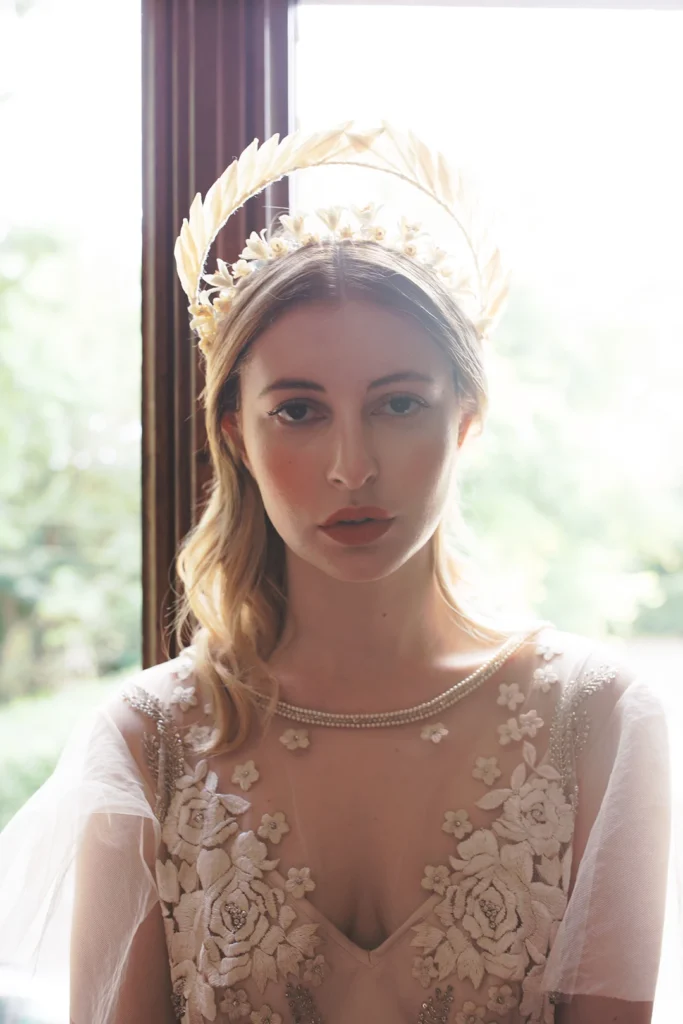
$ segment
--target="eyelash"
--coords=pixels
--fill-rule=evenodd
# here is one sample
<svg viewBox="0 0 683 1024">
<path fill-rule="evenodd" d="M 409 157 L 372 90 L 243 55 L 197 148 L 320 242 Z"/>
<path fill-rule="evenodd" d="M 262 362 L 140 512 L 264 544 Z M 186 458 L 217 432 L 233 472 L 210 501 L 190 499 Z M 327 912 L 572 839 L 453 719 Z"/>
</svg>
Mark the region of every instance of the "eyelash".
<svg viewBox="0 0 683 1024">
<path fill-rule="evenodd" d="M 296 421 L 279 419 L 278 414 L 283 410 L 290 406 L 303 406 L 307 408 L 313 408 L 312 403 L 304 399 L 290 399 L 280 404 L 276 409 L 268 413 L 269 416 L 278 418 L 278 422 L 282 423 L 287 426 L 303 426 L 315 421 L 309 420 L 302 420 Z M 424 408 L 429 408 L 428 404 L 412 395 L 405 394 L 397 395 L 392 396 L 385 401 L 385 405 L 389 402 L 400 399 L 407 399 Z M 389 416 L 396 419 L 405 419 L 410 418 L 410 414 Z"/>
</svg>

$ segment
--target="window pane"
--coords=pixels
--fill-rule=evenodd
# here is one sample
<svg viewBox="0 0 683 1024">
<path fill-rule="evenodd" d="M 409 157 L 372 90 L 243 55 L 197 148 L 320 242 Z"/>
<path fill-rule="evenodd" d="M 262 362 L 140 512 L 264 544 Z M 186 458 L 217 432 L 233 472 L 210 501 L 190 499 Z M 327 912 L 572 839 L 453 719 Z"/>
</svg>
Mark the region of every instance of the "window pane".
<svg viewBox="0 0 683 1024">
<path fill-rule="evenodd" d="M 477 552 L 503 602 L 525 597 L 527 604 L 567 629 L 626 637 L 657 637 L 677 647 L 683 620 L 683 556 L 680 491 L 683 470 L 678 439 L 683 435 L 683 316 L 680 306 L 683 155 L 677 130 L 683 86 L 683 11 L 566 10 L 307 4 L 297 12 L 295 125 L 306 130 L 360 115 L 368 127 L 383 119 L 411 129 L 468 171 L 496 221 L 495 235 L 514 274 L 507 310 L 490 346 L 491 410 L 486 430 L 472 447 L 463 469 L 465 510 L 478 538 Z M 379 194 L 383 201 L 417 211 L 440 241 L 447 227 L 431 200 L 389 176 L 352 168 L 324 168 L 302 172 L 293 180 L 294 205 L 307 210 L 330 201 L 363 203 Z M 342 57 L 338 74 L 329 74 L 329 42 Z"/>
<path fill-rule="evenodd" d="M 0 168 L 0 468 L 0 828 L 49 774 L 73 725 L 123 673 L 134 671 L 141 661 L 140 508 L 140 242 L 141 228 L 139 4 L 130 0 L 43 0 L 0 5 L 0 137 L 4 144 Z M 0 1018 L 4 1007 L 13 1019 L 56 1020 L 58 995 L 31 990 L 34 1003 L 8 1009 L 3 1002 L 12 982 L 0 980 Z"/>
</svg>

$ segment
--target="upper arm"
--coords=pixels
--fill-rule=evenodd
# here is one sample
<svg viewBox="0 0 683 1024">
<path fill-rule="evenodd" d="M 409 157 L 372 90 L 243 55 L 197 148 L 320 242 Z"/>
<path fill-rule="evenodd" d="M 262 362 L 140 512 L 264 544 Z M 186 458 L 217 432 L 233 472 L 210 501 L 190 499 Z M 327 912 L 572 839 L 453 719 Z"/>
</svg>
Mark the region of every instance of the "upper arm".
<svg viewBox="0 0 683 1024">
<path fill-rule="evenodd" d="M 606 1021 L 639 1024 L 650 1021 L 658 971 L 663 929 L 669 845 L 670 804 L 666 718 L 657 699 L 628 666 L 606 648 L 598 650 L 587 666 L 588 672 L 605 663 L 615 670 L 614 678 L 597 692 L 589 692 L 576 710 L 579 724 L 584 711 L 590 727 L 586 744 L 581 746 L 576 762 L 579 801 L 576 815 L 568 905 L 551 953 L 549 985 L 570 1000 L 555 1007 L 558 1024 L 589 1024 Z"/>
<path fill-rule="evenodd" d="M 85 819 L 77 847 L 70 955 L 71 965 L 70 1014 L 72 1024 L 171 1024 L 175 1020 L 171 1001 L 172 989 L 162 913 L 155 881 L 155 865 L 161 829 L 152 812 L 154 780 L 141 759 L 143 728 L 135 711 L 112 704 L 109 709 L 122 742 L 110 749 L 111 765 L 106 761 L 98 771 L 102 795 Z"/>
<path fill-rule="evenodd" d="M 594 996 L 574 996 L 570 1002 L 557 1005 L 555 1012 L 555 1024 L 650 1024 L 652 1018 L 653 1002 L 631 1002 Z"/>
</svg>

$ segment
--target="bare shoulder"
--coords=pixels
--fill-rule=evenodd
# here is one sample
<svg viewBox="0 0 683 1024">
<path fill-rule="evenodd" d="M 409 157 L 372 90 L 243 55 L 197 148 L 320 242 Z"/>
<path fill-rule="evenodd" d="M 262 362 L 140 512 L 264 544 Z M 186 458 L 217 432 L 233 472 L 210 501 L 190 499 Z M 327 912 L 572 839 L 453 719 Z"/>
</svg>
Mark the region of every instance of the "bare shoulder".
<svg viewBox="0 0 683 1024">
<path fill-rule="evenodd" d="M 553 627 L 543 631 L 539 638 L 537 649 L 543 665 L 545 660 L 556 667 L 558 678 L 558 703 L 569 709 L 581 705 L 590 710 L 591 717 L 601 719 L 609 716 L 622 697 L 639 678 L 639 674 L 621 643 L 616 639 L 612 642 L 593 638 L 583 634 L 561 630 Z"/>
<path fill-rule="evenodd" d="M 189 648 L 177 657 L 140 671 L 124 681 L 107 700 L 104 710 L 113 721 L 141 767 L 148 767 L 150 762 L 150 750 L 157 738 L 162 736 L 169 742 L 180 743 L 180 737 L 194 724 L 207 721 L 207 698 L 198 685 L 194 673 L 193 649 Z"/>
</svg>

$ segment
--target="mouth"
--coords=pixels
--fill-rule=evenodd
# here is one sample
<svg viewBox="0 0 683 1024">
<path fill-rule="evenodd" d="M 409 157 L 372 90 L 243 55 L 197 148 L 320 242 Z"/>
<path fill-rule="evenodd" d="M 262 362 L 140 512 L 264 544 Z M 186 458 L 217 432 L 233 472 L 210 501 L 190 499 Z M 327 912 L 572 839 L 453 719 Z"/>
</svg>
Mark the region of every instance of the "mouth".
<svg viewBox="0 0 683 1024">
<path fill-rule="evenodd" d="M 378 519 L 365 518 L 361 520 L 347 521 L 340 520 L 325 526 L 321 527 L 322 531 L 335 542 L 345 545 L 360 545 L 369 544 L 378 540 L 389 531 L 394 521 L 394 518 Z"/>
<path fill-rule="evenodd" d="M 368 517 L 361 519 L 349 520 L 339 519 L 327 524 L 327 526 L 350 525 L 350 526 L 357 525 L 369 522 L 379 522 L 385 520 L 379 520 Z"/>
<path fill-rule="evenodd" d="M 321 525 L 324 529 L 332 526 L 341 525 L 353 525 L 371 522 L 383 522 L 390 521 L 392 517 L 389 515 L 388 511 L 383 508 L 372 506 L 348 506 L 339 509 L 334 513 Z"/>
</svg>

